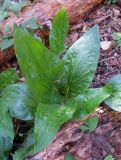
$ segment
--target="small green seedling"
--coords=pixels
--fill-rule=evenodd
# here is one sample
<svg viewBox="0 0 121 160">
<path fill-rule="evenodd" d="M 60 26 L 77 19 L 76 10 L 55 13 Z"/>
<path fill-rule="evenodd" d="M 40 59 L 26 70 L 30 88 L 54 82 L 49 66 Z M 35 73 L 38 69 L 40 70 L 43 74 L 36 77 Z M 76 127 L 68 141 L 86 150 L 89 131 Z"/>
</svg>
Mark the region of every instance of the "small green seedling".
<svg viewBox="0 0 121 160">
<path fill-rule="evenodd" d="M 106 156 L 104 160 L 114 160 L 113 156 L 111 155 L 107 155 L 109 156 Z"/>
<path fill-rule="evenodd" d="M 121 46 L 121 32 L 116 32 L 115 34 L 114 32 L 113 39 L 117 42 L 115 43 L 116 47 L 117 48 Z"/>
<path fill-rule="evenodd" d="M 96 128 L 98 124 L 98 118 L 97 117 L 93 117 L 88 119 L 84 122 L 86 124 L 81 126 L 80 125 L 80 129 L 83 131 L 87 131 L 91 132 L 95 131 Z"/>
</svg>

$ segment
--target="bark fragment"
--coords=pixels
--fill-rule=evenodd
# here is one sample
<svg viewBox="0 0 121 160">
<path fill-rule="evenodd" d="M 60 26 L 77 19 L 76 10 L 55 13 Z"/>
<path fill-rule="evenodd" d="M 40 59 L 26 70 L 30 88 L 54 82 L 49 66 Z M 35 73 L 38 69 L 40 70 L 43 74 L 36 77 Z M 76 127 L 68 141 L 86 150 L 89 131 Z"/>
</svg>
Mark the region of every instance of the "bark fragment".
<svg viewBox="0 0 121 160">
<path fill-rule="evenodd" d="M 104 160 L 104 158 L 108 155 L 112 155 L 116 160 L 120 160 L 121 158 L 121 124 L 116 121 L 114 117 L 111 118 L 110 114 L 106 111 L 100 115 L 100 120 L 99 124 L 97 128 L 94 132 L 91 133 L 87 132 L 83 132 L 79 129 L 80 123 L 81 125 L 83 121 L 77 122 L 72 122 L 68 123 L 60 130 L 55 139 L 45 150 L 29 158 L 24 159 L 26 160 L 64 160 L 64 156 L 66 152 L 70 152 L 75 155 L 76 160 Z M 117 117 L 121 116 L 121 114 L 113 111 L 113 114 Z M 95 114 L 91 115 L 94 116 L 94 115 Z"/>
</svg>

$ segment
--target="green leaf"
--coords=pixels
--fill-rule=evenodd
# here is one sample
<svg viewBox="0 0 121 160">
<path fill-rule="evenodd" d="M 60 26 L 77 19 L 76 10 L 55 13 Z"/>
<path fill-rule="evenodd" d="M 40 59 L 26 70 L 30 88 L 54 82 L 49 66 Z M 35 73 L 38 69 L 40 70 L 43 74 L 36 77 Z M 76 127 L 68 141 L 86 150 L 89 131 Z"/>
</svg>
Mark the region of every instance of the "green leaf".
<svg viewBox="0 0 121 160">
<path fill-rule="evenodd" d="M 11 30 L 10 26 L 6 25 L 4 28 L 5 32 L 9 34 L 10 32 L 11 34 Z"/>
<path fill-rule="evenodd" d="M 121 32 L 117 32 L 113 34 L 113 38 L 116 42 L 116 47 L 117 47 L 121 46 Z"/>
<path fill-rule="evenodd" d="M 32 128 L 28 133 L 28 134 L 22 146 L 20 147 L 22 148 L 20 148 L 15 152 L 13 156 L 13 160 L 20 160 L 24 159 L 24 158 L 32 155 L 33 153 L 34 155 L 34 131 Z"/>
<path fill-rule="evenodd" d="M 91 132 L 95 131 L 96 128 L 98 124 L 98 117 L 92 117 L 86 120 L 86 124 L 88 125 L 89 132 Z"/>
<path fill-rule="evenodd" d="M 11 68 L 11 69 L 8 70 L 1 73 L 0 74 L 0 91 L 9 84 L 13 83 L 19 80 L 18 79 L 18 78 L 16 70 Z"/>
<path fill-rule="evenodd" d="M 106 159 L 103 160 L 113 160 L 113 156 L 111 155 L 110 155 L 104 158 Z"/>
<path fill-rule="evenodd" d="M 73 99 L 69 100 L 71 101 L 66 103 L 68 104 L 66 105 L 70 105 L 71 104 L 69 103 L 73 103 L 71 105 L 78 106 L 77 107 L 77 109 L 75 113 L 73 118 L 78 119 L 76 118 L 80 118 L 80 116 L 85 116 L 83 115 L 89 114 L 95 110 L 98 105 L 104 101 L 104 100 L 110 96 L 112 92 L 111 91 L 108 87 L 103 87 L 101 88 L 89 89 L 84 92 L 78 96 Z"/>
<path fill-rule="evenodd" d="M 100 43 L 99 30 L 97 26 L 96 26 L 91 29 L 85 34 L 71 46 L 65 55 L 64 60 L 65 58 L 65 68 L 68 78 L 68 84 L 66 96 L 67 98 L 71 96 L 75 96 L 79 94 L 90 86 L 91 81 L 92 82 L 96 69 L 99 57 L 100 49 Z"/>
<path fill-rule="evenodd" d="M 10 15 L 5 11 L 0 11 L 0 22 L 1 22 Z"/>
<path fill-rule="evenodd" d="M 35 128 L 34 132 L 35 142 L 35 152 L 37 152 L 44 149 L 47 145 L 49 145 L 54 138 L 61 125 L 72 118 L 74 111 L 75 113 L 76 108 L 75 106 L 71 107 L 67 106 L 63 106 L 52 104 L 53 105 L 40 104 L 37 109 L 35 121 Z"/>
<path fill-rule="evenodd" d="M 105 101 L 106 104 L 111 108 L 116 111 L 121 112 L 121 74 L 115 76 L 110 80 L 109 81 L 107 84 L 107 85 L 111 86 L 113 91 L 112 90 L 112 95 L 107 99 Z"/>
<path fill-rule="evenodd" d="M 46 96 L 51 97 L 51 91 L 56 96 L 58 93 L 57 89 L 55 88 L 54 87 L 59 80 L 58 78 L 59 74 L 63 71 L 64 64 L 63 61 L 60 61 L 57 56 L 45 47 L 42 42 L 34 37 L 26 31 L 19 29 L 17 29 L 14 35 L 15 49 L 17 58 L 19 62 L 19 64 L 23 73 L 32 92 L 35 96 L 38 102 L 42 102 L 47 103 L 47 101 Z"/>
<path fill-rule="evenodd" d="M 98 117 L 90 117 L 92 118 L 88 118 L 88 119 L 84 121 L 85 125 L 80 126 L 80 129 L 83 131 L 87 131 L 91 132 L 95 131 L 96 128 L 98 124 Z"/>
<path fill-rule="evenodd" d="M 74 156 L 72 154 L 68 153 L 67 152 L 65 159 L 66 160 L 75 160 Z"/>
<path fill-rule="evenodd" d="M 113 35 L 114 40 L 119 41 L 121 41 L 121 32 L 115 32 Z"/>
<path fill-rule="evenodd" d="M 88 126 L 83 125 L 79 127 L 81 128 L 80 129 L 83 131 L 88 131 L 89 130 Z"/>
<path fill-rule="evenodd" d="M 54 53 L 59 54 L 64 51 L 64 42 L 68 32 L 69 22 L 66 10 L 63 7 L 57 14 L 54 18 L 52 25 L 52 28 L 50 32 L 49 39 L 50 48 Z"/>
<path fill-rule="evenodd" d="M 42 42 L 42 41 L 41 37 L 40 37 L 35 34 L 33 36 L 37 39 Z"/>
<path fill-rule="evenodd" d="M 21 27 L 26 27 L 31 29 L 35 29 L 33 30 L 38 29 L 37 19 L 36 18 L 32 18 L 28 20 L 21 25 Z"/>
<path fill-rule="evenodd" d="M 1 51 L 2 51 L 8 48 L 14 44 L 14 40 L 12 38 L 10 39 L 6 38 L 5 40 L 4 38 L 0 44 Z"/>
<path fill-rule="evenodd" d="M 5 88 L 2 93 L 1 96 L 4 102 L 4 107 L 6 108 L 10 108 L 10 113 L 12 117 L 23 120 L 30 120 L 34 119 L 34 114 L 36 107 L 35 109 L 36 105 L 36 101 L 35 103 L 34 99 L 30 93 L 30 91 L 29 91 L 27 86 L 25 85 L 27 84 L 21 83 L 16 84 L 18 83 L 11 85 L 10 85 Z"/>
<path fill-rule="evenodd" d="M 6 113 L 4 109 L 5 105 L 4 107 L 1 100 L 0 103 L 0 155 L 2 156 L 3 153 L 4 159 L 10 150 L 13 144 L 14 134 L 12 121 L 7 111 Z"/>
<path fill-rule="evenodd" d="M 3 8 L 6 9 L 10 10 L 16 13 L 20 12 L 23 7 L 26 7 L 24 6 L 28 3 L 25 1 L 20 0 L 17 4 L 17 2 L 12 2 L 9 0 L 5 0 L 3 4 Z"/>
<path fill-rule="evenodd" d="M 8 155 L 4 154 L 6 153 L 1 153 L 0 155 L 0 159 L 3 160 L 8 160 Z"/>
</svg>

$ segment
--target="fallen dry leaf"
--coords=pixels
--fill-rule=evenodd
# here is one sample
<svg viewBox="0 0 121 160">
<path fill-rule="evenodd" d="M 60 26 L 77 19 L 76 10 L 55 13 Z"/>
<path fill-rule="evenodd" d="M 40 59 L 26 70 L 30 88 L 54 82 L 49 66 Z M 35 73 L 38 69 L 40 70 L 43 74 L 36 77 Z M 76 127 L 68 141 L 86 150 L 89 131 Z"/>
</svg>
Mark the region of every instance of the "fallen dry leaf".
<svg viewBox="0 0 121 160">
<path fill-rule="evenodd" d="M 101 41 L 101 48 L 104 50 L 108 50 L 110 47 L 112 42 L 110 41 Z"/>
</svg>

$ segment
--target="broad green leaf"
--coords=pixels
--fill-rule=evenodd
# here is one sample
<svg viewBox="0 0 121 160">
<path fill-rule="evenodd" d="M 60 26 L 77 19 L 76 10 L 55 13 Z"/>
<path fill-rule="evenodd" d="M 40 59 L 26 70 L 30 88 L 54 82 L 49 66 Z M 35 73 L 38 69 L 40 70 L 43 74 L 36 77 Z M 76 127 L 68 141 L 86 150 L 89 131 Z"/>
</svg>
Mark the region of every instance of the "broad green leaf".
<svg viewBox="0 0 121 160">
<path fill-rule="evenodd" d="M 14 44 L 14 40 L 12 39 L 10 39 L 6 38 L 5 40 L 4 38 L 0 44 L 1 51 L 2 51 L 8 48 Z"/>
<path fill-rule="evenodd" d="M 4 111 L 5 113 L 9 111 L 9 107 L 10 106 L 6 105 L 6 103 L 5 99 L 3 99 L 0 94 L 0 110 Z"/>
<path fill-rule="evenodd" d="M 83 115 L 88 114 L 94 111 L 98 105 L 104 101 L 104 100 L 110 96 L 112 92 L 111 92 L 110 88 L 106 87 L 102 87 L 102 88 L 89 89 L 84 92 L 78 96 L 73 99 L 70 100 L 70 102 L 67 102 L 67 105 L 77 106 L 77 109 L 74 115 L 74 119 L 75 117 L 76 119 L 80 117 L 81 116 L 85 116 Z M 70 104 L 71 103 L 73 104 Z"/>
<path fill-rule="evenodd" d="M 26 31 L 19 29 L 17 29 L 14 35 L 15 48 L 16 54 L 18 60 L 22 71 L 33 94 L 34 94 L 38 102 L 42 102 L 47 103 L 46 96 L 51 96 L 51 91 L 56 95 L 58 94 L 56 88 L 54 88 L 54 85 L 59 81 L 58 77 L 61 71 L 62 73 L 63 69 L 63 61 L 60 61 L 57 56 L 45 47 L 42 42 L 41 42 Z"/>
<path fill-rule="evenodd" d="M 81 102 L 82 100 L 84 110 L 89 114 L 90 113 L 94 111 L 96 107 L 98 107 L 99 104 L 103 102 L 106 98 L 110 96 L 112 92 L 110 92 L 112 91 L 104 87 L 101 88 L 99 88 L 89 89 L 79 96 L 76 97 L 76 100 Z"/>
<path fill-rule="evenodd" d="M 64 60 L 65 58 L 65 68 L 68 78 L 68 84 L 66 96 L 67 98 L 70 97 L 75 96 L 79 94 L 90 86 L 91 81 L 92 82 L 96 69 L 99 57 L 100 49 L 100 43 L 99 30 L 97 26 L 96 26 L 91 29 L 72 45 L 69 49 L 65 55 Z"/>
<path fill-rule="evenodd" d="M 92 117 L 86 120 L 86 124 L 88 125 L 89 132 L 93 132 L 96 128 L 98 123 L 98 117 Z"/>
<path fill-rule="evenodd" d="M 23 144 L 20 149 L 19 149 L 15 152 L 13 156 L 13 160 L 20 160 L 24 159 L 24 158 L 32 155 L 33 153 L 34 155 L 34 131 L 32 128 L 28 133 L 28 134 Z"/>
<path fill-rule="evenodd" d="M 4 107 L 6 108 L 10 108 L 10 113 L 12 117 L 23 120 L 30 120 L 34 119 L 34 114 L 36 107 L 35 109 L 36 105 L 36 101 L 35 103 L 34 99 L 30 93 L 30 91 L 29 91 L 27 86 L 25 85 L 27 84 L 21 83 L 15 83 L 17 84 L 10 85 L 5 88 L 2 93 L 1 96 L 4 102 Z"/>
<path fill-rule="evenodd" d="M 63 7 L 57 14 L 54 18 L 52 25 L 51 32 L 50 30 L 49 40 L 50 48 L 54 53 L 59 54 L 64 51 L 64 42 L 68 32 L 69 22 L 66 10 Z"/>
<path fill-rule="evenodd" d="M 109 81 L 107 84 L 108 86 L 109 84 L 112 88 L 113 92 L 111 96 L 107 99 L 105 101 L 106 104 L 111 108 L 116 111 L 121 112 L 121 74 L 115 76 L 110 80 Z"/>
<path fill-rule="evenodd" d="M 65 160 L 75 160 L 74 156 L 72 154 L 68 153 L 65 155 Z"/>
<path fill-rule="evenodd" d="M 113 160 L 113 156 L 111 155 L 110 155 L 104 158 L 106 159 L 103 160 Z"/>
<path fill-rule="evenodd" d="M 13 83 L 14 82 L 18 81 L 18 78 L 16 70 L 11 68 L 11 69 L 8 70 L 1 73 L 0 74 L 0 91 L 9 84 Z"/>
<path fill-rule="evenodd" d="M 14 134 L 12 121 L 7 111 L 6 113 L 4 109 L 3 110 L 4 105 L 3 107 L 0 101 L 0 155 L 2 156 L 3 153 L 4 160 L 7 154 L 10 150 L 13 144 Z"/>
<path fill-rule="evenodd" d="M 49 145 L 54 138 L 61 125 L 72 118 L 74 111 L 75 113 L 76 108 L 75 106 L 71 107 L 67 106 L 64 106 L 52 104 L 53 105 L 40 104 L 37 109 L 36 113 L 35 124 L 34 136 L 35 140 L 35 152 L 42 150 Z"/>
<path fill-rule="evenodd" d="M 41 37 L 40 37 L 35 34 L 33 36 L 41 42 L 42 42 L 42 41 Z"/>
<path fill-rule="evenodd" d="M 8 155 L 4 154 L 6 153 L 1 153 L 0 156 L 0 160 L 8 160 Z"/>
</svg>

